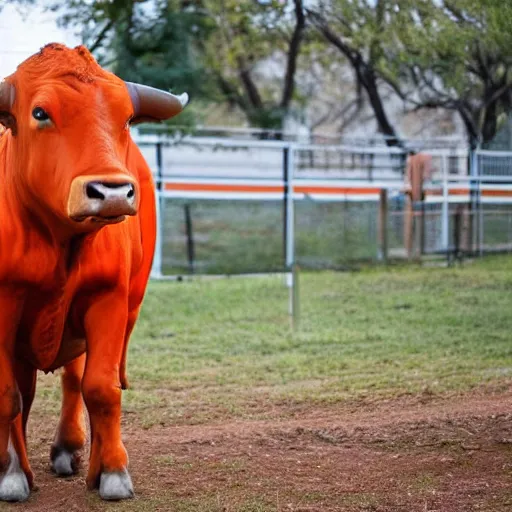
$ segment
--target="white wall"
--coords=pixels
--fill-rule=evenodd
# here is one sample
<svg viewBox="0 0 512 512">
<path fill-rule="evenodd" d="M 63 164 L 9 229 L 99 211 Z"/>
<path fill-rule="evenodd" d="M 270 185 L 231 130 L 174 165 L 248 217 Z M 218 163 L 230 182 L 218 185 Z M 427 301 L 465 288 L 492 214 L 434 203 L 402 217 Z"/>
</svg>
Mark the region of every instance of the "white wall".
<svg viewBox="0 0 512 512">
<path fill-rule="evenodd" d="M 9 4 L 0 10 L 0 79 L 14 72 L 18 64 L 39 50 L 44 45 L 51 42 L 58 42 L 73 46 L 81 43 L 71 31 L 66 31 L 57 27 L 55 20 L 55 14 L 50 12 L 44 12 L 41 7 L 33 7 L 16 8 Z"/>
</svg>

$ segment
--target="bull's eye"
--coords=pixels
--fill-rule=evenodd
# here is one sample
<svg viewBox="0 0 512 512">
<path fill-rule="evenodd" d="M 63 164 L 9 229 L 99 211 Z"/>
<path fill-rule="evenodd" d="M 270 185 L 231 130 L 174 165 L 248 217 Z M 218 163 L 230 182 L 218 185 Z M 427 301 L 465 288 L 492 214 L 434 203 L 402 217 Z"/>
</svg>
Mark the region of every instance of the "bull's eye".
<svg viewBox="0 0 512 512">
<path fill-rule="evenodd" d="M 48 121 L 50 119 L 48 114 L 45 110 L 40 107 L 36 107 L 32 112 L 32 114 L 33 118 L 40 122 Z"/>
</svg>

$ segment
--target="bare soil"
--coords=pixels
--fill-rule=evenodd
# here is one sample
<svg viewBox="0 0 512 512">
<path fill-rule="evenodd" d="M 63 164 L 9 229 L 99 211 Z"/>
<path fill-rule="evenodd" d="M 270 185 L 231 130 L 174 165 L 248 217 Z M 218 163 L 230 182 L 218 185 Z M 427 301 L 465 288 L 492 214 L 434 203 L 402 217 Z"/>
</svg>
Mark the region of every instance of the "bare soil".
<svg viewBox="0 0 512 512">
<path fill-rule="evenodd" d="M 425 395 L 377 401 L 326 406 L 283 406 L 279 411 L 272 410 L 273 420 L 254 420 L 230 419 L 197 425 L 165 425 L 143 429 L 135 414 L 125 416 L 123 430 L 137 497 L 129 502 L 113 505 L 102 503 L 95 494 L 85 491 L 85 462 L 78 476 L 67 479 L 56 479 L 49 470 L 48 454 L 55 422 L 40 414 L 31 420 L 29 450 L 38 489 L 25 504 L 0 506 L 13 509 L 54 511 L 99 510 L 111 507 L 116 510 L 253 511 L 385 511 L 423 512 L 482 511 L 512 511 L 512 389 L 498 392 L 480 391 L 446 397 Z"/>
</svg>

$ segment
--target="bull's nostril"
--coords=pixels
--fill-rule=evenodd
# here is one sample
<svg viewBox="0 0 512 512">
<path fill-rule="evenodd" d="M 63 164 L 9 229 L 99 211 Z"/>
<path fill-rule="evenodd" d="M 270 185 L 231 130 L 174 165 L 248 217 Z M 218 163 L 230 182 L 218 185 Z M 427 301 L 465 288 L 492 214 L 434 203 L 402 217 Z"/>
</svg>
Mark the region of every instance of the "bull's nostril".
<svg viewBox="0 0 512 512">
<path fill-rule="evenodd" d="M 130 188 L 127 194 L 127 198 L 130 198 L 131 200 L 132 196 L 133 198 L 135 193 L 134 189 L 133 185 L 130 184 Z"/>
<path fill-rule="evenodd" d="M 88 183 L 86 187 L 86 193 L 88 198 L 93 199 L 98 199 L 103 200 L 105 199 L 105 195 L 96 187 L 94 183 Z"/>
</svg>

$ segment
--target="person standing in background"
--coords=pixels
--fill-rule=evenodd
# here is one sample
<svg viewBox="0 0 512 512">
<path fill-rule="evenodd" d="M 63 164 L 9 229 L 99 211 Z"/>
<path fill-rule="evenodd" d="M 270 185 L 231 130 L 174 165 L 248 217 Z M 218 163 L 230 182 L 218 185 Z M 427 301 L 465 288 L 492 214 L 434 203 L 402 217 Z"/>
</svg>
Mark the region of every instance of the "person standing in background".
<svg viewBox="0 0 512 512">
<path fill-rule="evenodd" d="M 424 182 L 430 179 L 432 174 L 432 156 L 425 153 L 410 151 L 408 155 L 405 175 L 404 178 L 406 188 L 405 193 L 404 218 L 404 243 L 408 260 L 412 258 L 415 235 L 419 233 L 420 245 L 421 248 L 424 233 L 424 206 L 425 193 L 423 189 Z M 417 227 L 416 219 L 419 219 L 419 230 Z M 421 249 L 419 251 L 419 258 L 421 255 Z"/>
</svg>

